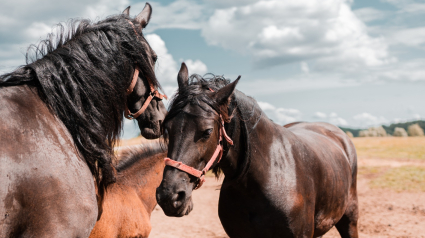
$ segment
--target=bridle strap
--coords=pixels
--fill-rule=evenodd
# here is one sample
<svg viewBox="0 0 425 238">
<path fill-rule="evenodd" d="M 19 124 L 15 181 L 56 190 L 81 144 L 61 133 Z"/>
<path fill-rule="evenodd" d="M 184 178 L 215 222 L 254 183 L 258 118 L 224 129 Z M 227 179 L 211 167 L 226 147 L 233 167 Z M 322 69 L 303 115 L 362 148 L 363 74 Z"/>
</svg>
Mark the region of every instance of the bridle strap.
<svg viewBox="0 0 425 238">
<path fill-rule="evenodd" d="M 139 73 L 139 71 L 138 67 L 136 67 L 133 75 L 132 81 L 130 85 L 127 89 L 126 91 L 126 95 L 128 95 L 132 93 L 137 82 L 138 77 Z"/>
<path fill-rule="evenodd" d="M 160 94 L 155 88 L 153 84 L 149 78 L 147 76 L 147 82 L 148 80 L 150 90 L 150 94 L 142 106 L 137 112 L 133 113 L 132 114 L 126 105 L 125 116 L 126 118 L 132 120 L 130 119 L 135 119 L 139 117 L 147 108 L 154 97 L 158 98 L 160 100 L 164 99 L 162 98 L 168 99 L 168 97 L 164 94 Z M 136 82 L 138 77 L 138 70 L 136 67 L 132 82 L 130 86 L 127 90 L 127 95 L 131 93 L 133 91 L 135 84 L 134 82 Z"/>
<path fill-rule="evenodd" d="M 162 98 L 168 99 L 166 95 L 164 94 L 160 94 L 155 88 L 151 80 L 147 77 L 146 78 L 149 84 L 150 90 L 150 94 L 148 98 L 145 101 L 141 108 L 135 113 L 131 113 L 127 106 L 124 114 L 126 118 L 131 120 L 134 119 L 138 118 L 147 108 L 154 97 L 158 98 L 160 100 L 164 99 Z M 131 84 L 130 85 L 127 89 L 126 91 L 126 95 L 128 95 L 132 93 L 137 82 L 140 70 L 136 65 L 134 72 Z M 133 23 L 131 21 L 127 21 L 131 24 L 136 35 L 139 36 L 135 28 Z"/>
<path fill-rule="evenodd" d="M 220 116 L 219 141 L 215 151 L 214 152 L 211 158 L 204 168 L 205 169 L 199 170 L 198 170 L 190 166 L 186 165 L 181 162 L 175 161 L 169 158 L 165 158 L 164 160 L 165 164 L 166 165 L 177 168 L 178 169 L 194 176 L 198 178 L 199 180 L 198 184 L 196 185 L 195 189 L 199 189 L 203 184 L 205 181 L 205 175 L 207 172 L 215 162 L 219 163 L 222 157 L 223 153 L 223 148 L 221 144 L 222 138 L 223 138 L 231 145 L 233 145 L 233 141 L 231 139 L 227 134 L 224 127 L 224 122 L 221 115 Z"/>
<path fill-rule="evenodd" d="M 192 167 L 186 165 L 181 162 L 175 161 L 169 158 L 165 158 L 164 161 L 166 165 L 171 166 L 186 172 L 187 173 L 199 178 L 202 176 L 202 171 L 195 169 Z"/>
</svg>

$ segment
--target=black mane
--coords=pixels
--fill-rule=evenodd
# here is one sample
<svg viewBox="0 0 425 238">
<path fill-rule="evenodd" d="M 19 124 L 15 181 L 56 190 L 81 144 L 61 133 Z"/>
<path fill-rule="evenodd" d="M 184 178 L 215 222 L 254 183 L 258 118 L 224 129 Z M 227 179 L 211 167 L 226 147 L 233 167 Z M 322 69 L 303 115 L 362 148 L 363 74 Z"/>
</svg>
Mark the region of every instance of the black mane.
<svg viewBox="0 0 425 238">
<path fill-rule="evenodd" d="M 59 24 L 56 38 L 52 33 L 37 46 L 30 46 L 27 53 L 27 65 L 22 66 L 13 72 L 0 76 L 0 87 L 28 84 L 37 88 L 40 97 L 63 123 L 67 127 L 80 154 L 85 160 L 98 183 L 106 186 L 115 180 L 112 165 L 113 147 L 121 131 L 123 116 L 126 100 L 125 90 L 130 84 L 135 65 L 141 69 L 141 77 L 149 77 L 155 85 L 159 87 L 154 72 L 147 59 L 149 50 L 141 41 L 145 41 L 143 35 L 135 33 L 130 21 L 137 27 L 138 22 L 120 14 L 95 23 L 88 20 L 72 20 L 67 24 Z"/>
<path fill-rule="evenodd" d="M 168 111 L 169 111 L 164 120 L 164 123 L 172 118 L 182 111 L 184 107 L 188 104 L 195 104 L 199 106 L 206 111 L 211 111 L 208 109 L 203 107 L 198 103 L 201 101 L 212 107 L 213 111 L 220 112 L 220 108 L 216 104 L 214 100 L 213 100 L 204 93 L 206 89 L 207 90 L 211 89 L 216 91 L 230 83 L 230 79 L 226 79 L 222 76 L 218 76 L 211 74 L 206 75 L 210 77 L 204 78 L 197 74 L 192 74 L 189 79 L 189 85 L 183 88 L 179 88 L 178 91 L 171 100 L 169 106 Z"/>
<path fill-rule="evenodd" d="M 165 153 L 167 150 L 160 141 L 153 141 L 155 142 L 150 142 L 137 145 L 123 149 L 123 153 L 119 156 L 119 160 L 115 166 L 116 171 L 119 173 L 128 169 L 134 165 L 137 162 L 141 160 L 149 160 L 153 156 L 159 153 Z M 156 161 L 152 161 L 153 164 Z"/>
</svg>

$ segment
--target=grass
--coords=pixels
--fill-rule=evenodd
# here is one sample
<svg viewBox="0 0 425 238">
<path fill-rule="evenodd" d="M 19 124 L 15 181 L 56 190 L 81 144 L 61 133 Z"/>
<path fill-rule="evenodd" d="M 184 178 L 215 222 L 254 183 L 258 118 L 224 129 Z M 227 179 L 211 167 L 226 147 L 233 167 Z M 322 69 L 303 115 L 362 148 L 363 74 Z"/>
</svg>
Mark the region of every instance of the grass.
<svg viewBox="0 0 425 238">
<path fill-rule="evenodd" d="M 354 138 L 353 141 L 357 151 L 358 157 L 371 158 L 398 159 L 425 160 L 425 137 L 408 137 L 404 138 L 396 137 L 366 137 L 362 138 Z"/>
<path fill-rule="evenodd" d="M 363 166 L 358 168 L 358 175 L 364 175 L 368 177 L 372 177 L 371 176 L 375 177 L 383 172 L 387 169 L 388 169 L 387 167 L 375 166 Z"/>
<path fill-rule="evenodd" d="M 374 188 L 386 188 L 394 190 L 399 192 L 408 191 L 418 191 L 425 192 L 425 167 L 407 166 L 392 168 L 388 170 L 378 177 L 370 181 L 370 186 Z"/>
<path fill-rule="evenodd" d="M 359 158 L 368 159 L 367 158 L 404 161 L 408 160 L 425 161 L 425 137 L 409 137 L 405 138 L 395 137 L 386 137 L 382 138 L 376 137 L 368 137 L 364 138 L 354 138 L 353 142 L 356 148 L 357 152 Z M 425 166 L 415 166 L 407 165 L 399 167 L 389 167 L 388 165 L 382 166 L 367 166 L 359 167 L 358 174 L 367 180 L 371 188 L 377 188 L 390 189 L 399 192 L 409 191 L 410 192 L 425 192 Z"/>
</svg>

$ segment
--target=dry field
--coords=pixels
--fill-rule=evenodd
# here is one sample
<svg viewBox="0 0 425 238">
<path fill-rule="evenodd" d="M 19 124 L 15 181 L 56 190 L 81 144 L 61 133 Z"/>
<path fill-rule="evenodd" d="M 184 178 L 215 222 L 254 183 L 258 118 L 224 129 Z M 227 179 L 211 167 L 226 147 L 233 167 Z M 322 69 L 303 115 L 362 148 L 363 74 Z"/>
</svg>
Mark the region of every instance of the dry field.
<svg viewBox="0 0 425 238">
<path fill-rule="evenodd" d="M 359 225 L 360 237 L 425 237 L 425 137 L 419 138 L 401 138 L 390 137 L 386 138 L 358 138 L 352 139 L 358 151 L 358 189 L 360 214 Z M 221 181 L 216 181 L 213 177 L 209 177 L 205 185 L 200 190 L 193 192 L 194 209 L 189 216 L 181 218 L 174 218 L 166 217 L 158 206 L 154 211 L 151 218 L 153 228 L 150 237 L 157 238 L 186 237 L 227 237 L 221 226 L 217 213 L 217 206 Z M 340 237 L 334 228 L 323 237 L 329 238 L 334 237 Z"/>
<path fill-rule="evenodd" d="M 359 225 L 360 237 L 425 237 L 425 137 L 415 137 L 407 138 L 387 137 L 385 138 L 354 138 L 353 141 L 356 147 L 358 155 L 358 189 L 360 214 Z M 323 237 L 340 237 L 336 230 L 334 229 L 329 232 Z"/>
</svg>

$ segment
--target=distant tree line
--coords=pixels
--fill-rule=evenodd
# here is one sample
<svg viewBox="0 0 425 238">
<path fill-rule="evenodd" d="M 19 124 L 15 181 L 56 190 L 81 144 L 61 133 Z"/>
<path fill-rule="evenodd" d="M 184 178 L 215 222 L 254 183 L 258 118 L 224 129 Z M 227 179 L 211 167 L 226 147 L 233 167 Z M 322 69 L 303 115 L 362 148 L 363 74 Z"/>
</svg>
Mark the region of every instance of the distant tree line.
<svg viewBox="0 0 425 238">
<path fill-rule="evenodd" d="M 354 137 L 365 136 L 370 136 L 368 135 L 374 136 L 375 131 L 378 131 L 378 134 L 383 134 L 384 132 L 379 130 L 384 129 L 386 134 L 388 135 L 401 136 L 405 136 L 404 132 L 405 133 L 409 131 L 409 126 L 412 126 L 410 127 L 410 131 L 409 135 L 413 133 L 414 136 L 414 131 L 411 131 L 417 127 L 417 126 L 413 124 L 417 124 L 422 130 L 423 131 L 425 131 L 425 121 L 421 120 L 416 120 L 418 121 L 414 121 L 399 123 L 394 123 L 388 126 L 382 125 L 382 127 L 370 128 L 366 130 L 364 129 L 356 129 L 343 127 L 339 127 L 345 132 L 350 132 Z"/>
<path fill-rule="evenodd" d="M 351 132 L 354 137 L 359 137 L 359 132 L 363 130 L 364 129 L 355 129 L 343 127 L 338 127 L 345 132 Z"/>
</svg>

